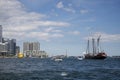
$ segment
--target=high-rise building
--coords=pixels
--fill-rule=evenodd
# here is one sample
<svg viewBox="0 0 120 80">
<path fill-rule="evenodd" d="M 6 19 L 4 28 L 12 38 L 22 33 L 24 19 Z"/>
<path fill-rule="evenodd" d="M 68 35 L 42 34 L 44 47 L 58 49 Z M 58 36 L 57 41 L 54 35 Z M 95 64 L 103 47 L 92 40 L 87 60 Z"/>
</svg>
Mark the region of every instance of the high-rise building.
<svg viewBox="0 0 120 80">
<path fill-rule="evenodd" d="M 2 56 L 8 53 L 8 43 L 6 42 L 4 43 L 0 43 L 0 55 Z"/>
<path fill-rule="evenodd" d="M 45 57 L 47 57 L 48 56 L 46 52 L 44 51 L 40 51 L 40 43 L 38 42 L 24 42 L 23 45 L 23 52 L 26 57 L 42 57 L 40 58 Z"/>
<path fill-rule="evenodd" d="M 6 53 L 8 55 L 15 55 L 16 53 L 16 39 L 7 39 L 3 38 L 3 40 L 0 44 L 0 53 Z"/>
<path fill-rule="evenodd" d="M 2 25 L 0 25 L 0 42 L 2 42 Z"/>
<path fill-rule="evenodd" d="M 29 42 L 24 42 L 23 45 L 23 53 L 28 50 L 29 50 Z"/>
<path fill-rule="evenodd" d="M 39 50 L 40 52 L 40 43 L 38 42 L 24 42 L 23 45 L 23 51 L 24 55 L 29 56 L 35 56 L 38 52 Z"/>
<path fill-rule="evenodd" d="M 40 43 L 38 42 L 33 42 L 33 50 L 40 50 Z"/>
<path fill-rule="evenodd" d="M 36 49 L 36 51 L 40 50 L 40 43 L 38 42 L 24 42 L 23 45 L 23 52 L 28 51 L 35 51 Z"/>
<path fill-rule="evenodd" d="M 8 42 L 8 46 L 9 50 L 8 48 L 10 54 L 11 54 L 15 55 L 16 53 L 16 39 L 9 39 Z"/>
</svg>

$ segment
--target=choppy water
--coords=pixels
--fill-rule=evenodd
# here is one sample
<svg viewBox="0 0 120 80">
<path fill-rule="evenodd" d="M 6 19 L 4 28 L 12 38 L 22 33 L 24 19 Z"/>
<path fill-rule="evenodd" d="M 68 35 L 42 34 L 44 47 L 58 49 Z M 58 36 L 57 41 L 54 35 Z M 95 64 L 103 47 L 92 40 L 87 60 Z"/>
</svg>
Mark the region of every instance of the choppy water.
<svg viewBox="0 0 120 80">
<path fill-rule="evenodd" d="M 73 59 L 66 59 L 61 62 L 56 62 L 50 59 L 31 58 L 18 59 L 13 58 L 9 59 L 10 58 L 4 59 L 1 58 L 0 61 L 0 80 L 120 80 L 120 59 L 115 59 L 97 60 L 83 60 L 81 61 Z"/>
</svg>

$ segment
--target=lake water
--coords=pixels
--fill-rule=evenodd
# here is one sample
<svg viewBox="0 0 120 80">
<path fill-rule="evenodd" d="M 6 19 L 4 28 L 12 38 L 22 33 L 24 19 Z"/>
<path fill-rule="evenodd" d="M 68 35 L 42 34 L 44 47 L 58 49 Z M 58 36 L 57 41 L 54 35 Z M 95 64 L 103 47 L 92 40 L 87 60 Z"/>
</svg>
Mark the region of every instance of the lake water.
<svg viewBox="0 0 120 80">
<path fill-rule="evenodd" d="M 25 58 L 21 59 L 15 58 L 0 58 L 0 80 L 120 80 L 120 59 L 114 59 L 96 60 L 84 60 L 80 61 L 76 59 L 66 59 L 61 62 L 56 62 L 53 60 L 49 59 L 31 58 Z"/>
</svg>

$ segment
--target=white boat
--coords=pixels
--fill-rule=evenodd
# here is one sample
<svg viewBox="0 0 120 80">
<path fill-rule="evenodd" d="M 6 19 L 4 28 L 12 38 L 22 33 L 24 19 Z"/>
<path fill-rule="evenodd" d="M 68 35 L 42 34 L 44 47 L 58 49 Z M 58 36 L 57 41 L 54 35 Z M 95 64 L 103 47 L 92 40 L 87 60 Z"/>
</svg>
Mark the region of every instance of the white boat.
<svg viewBox="0 0 120 80">
<path fill-rule="evenodd" d="M 60 62 L 63 61 L 64 56 L 63 55 L 61 56 L 54 56 L 53 55 L 52 60 Z"/>
<path fill-rule="evenodd" d="M 61 58 L 56 58 L 53 60 L 58 61 L 63 61 L 63 59 Z"/>
<path fill-rule="evenodd" d="M 83 60 L 83 58 L 84 57 L 80 56 L 76 58 L 79 60 Z"/>
</svg>

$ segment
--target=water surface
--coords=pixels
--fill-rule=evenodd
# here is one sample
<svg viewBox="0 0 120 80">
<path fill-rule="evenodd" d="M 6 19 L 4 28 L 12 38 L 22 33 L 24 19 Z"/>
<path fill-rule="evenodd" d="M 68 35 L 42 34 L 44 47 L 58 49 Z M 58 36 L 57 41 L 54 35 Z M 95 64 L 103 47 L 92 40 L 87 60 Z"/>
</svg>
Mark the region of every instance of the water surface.
<svg viewBox="0 0 120 80">
<path fill-rule="evenodd" d="M 53 60 L 49 59 L 31 58 L 25 58 L 21 59 L 15 58 L 0 58 L 0 80 L 120 80 L 120 59 L 114 59 L 96 60 L 84 60 L 80 61 L 76 59 L 65 59 L 61 62 L 56 62 Z"/>
</svg>

